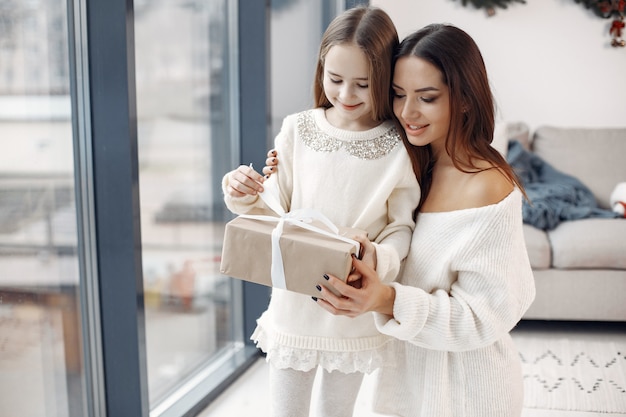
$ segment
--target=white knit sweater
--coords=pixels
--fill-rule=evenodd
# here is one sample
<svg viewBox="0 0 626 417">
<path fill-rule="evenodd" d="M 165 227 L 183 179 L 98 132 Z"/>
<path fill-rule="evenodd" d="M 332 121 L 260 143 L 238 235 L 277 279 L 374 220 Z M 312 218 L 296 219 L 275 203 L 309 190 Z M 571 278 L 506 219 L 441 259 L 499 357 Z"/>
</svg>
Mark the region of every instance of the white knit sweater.
<svg viewBox="0 0 626 417">
<path fill-rule="evenodd" d="M 377 326 L 381 332 L 394 337 L 398 364 L 381 369 L 378 381 L 380 385 L 376 391 L 375 410 L 403 417 L 519 417 L 522 409 L 523 385 L 519 355 L 508 333 L 519 321 L 533 300 L 535 293 L 534 281 L 524 241 L 522 227 L 521 194 L 517 189 L 499 203 L 483 207 L 448 212 L 419 214 L 409 254 L 398 282 L 392 284 L 395 288 L 394 318 L 375 313 Z"/>
<path fill-rule="evenodd" d="M 406 151 L 392 122 L 386 122 L 368 131 L 348 131 L 335 128 L 326 120 L 324 109 L 314 109 L 286 117 L 275 142 L 279 160 L 278 172 L 269 179 L 278 181 L 281 194 L 281 203 L 286 211 L 304 208 L 318 209 L 337 225 L 365 229 L 377 248 L 377 271 L 388 280 L 395 279 L 400 269 L 400 261 L 407 255 L 414 225 L 412 214 L 421 194 Z M 318 365 L 330 370 L 371 372 L 385 361 L 390 338 L 377 331 L 371 313 L 355 319 L 332 315 L 321 308 L 308 296 L 274 288 L 268 310 L 262 315 L 252 337 L 274 365 L 280 368 L 308 370 Z M 233 198 L 225 194 L 225 202 L 230 210 L 239 214 L 249 213 L 265 205 L 257 196 Z M 224 176 L 223 187 L 227 186 L 228 176 Z"/>
</svg>

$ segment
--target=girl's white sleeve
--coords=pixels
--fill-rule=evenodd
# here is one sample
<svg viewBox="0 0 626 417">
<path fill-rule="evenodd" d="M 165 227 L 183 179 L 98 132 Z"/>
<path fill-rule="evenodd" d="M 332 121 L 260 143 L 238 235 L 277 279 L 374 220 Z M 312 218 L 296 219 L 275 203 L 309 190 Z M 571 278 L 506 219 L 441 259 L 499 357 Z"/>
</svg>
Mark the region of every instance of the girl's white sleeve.
<svg viewBox="0 0 626 417">
<path fill-rule="evenodd" d="M 276 149 L 279 156 L 279 168 L 277 173 L 271 175 L 270 179 L 265 181 L 268 185 L 275 180 L 279 182 L 281 204 L 286 211 L 289 211 L 291 197 L 293 165 L 293 140 L 295 129 L 295 119 L 293 115 L 285 117 L 280 131 L 275 140 L 274 148 Z M 232 197 L 226 191 L 229 184 L 229 172 L 222 178 L 222 187 L 225 204 L 230 211 L 236 214 L 276 214 L 270 210 L 258 195 L 246 195 L 242 197 Z"/>
<path fill-rule="evenodd" d="M 521 222 L 516 216 L 497 216 L 488 224 L 484 224 L 472 240 L 451 264 L 451 269 L 459 275 L 448 291 L 441 289 L 427 292 L 417 287 L 393 283 L 396 293 L 392 317 L 375 313 L 376 324 L 380 332 L 428 349 L 451 351 L 471 350 L 492 344 L 515 326 L 529 307 L 535 296 L 534 280 L 524 241 Z M 419 283 L 420 277 L 405 277 Z"/>
<path fill-rule="evenodd" d="M 388 212 L 388 224 L 373 241 L 376 248 L 377 263 L 376 270 L 383 281 L 388 282 L 395 280 L 400 270 L 401 263 L 408 254 L 413 231 L 415 227 L 415 223 L 413 219 L 413 213 L 419 203 L 420 195 L 420 188 L 407 155 L 403 155 L 406 159 L 404 165 L 405 169 L 401 176 L 401 180 L 391 194 L 387 202 Z"/>
</svg>

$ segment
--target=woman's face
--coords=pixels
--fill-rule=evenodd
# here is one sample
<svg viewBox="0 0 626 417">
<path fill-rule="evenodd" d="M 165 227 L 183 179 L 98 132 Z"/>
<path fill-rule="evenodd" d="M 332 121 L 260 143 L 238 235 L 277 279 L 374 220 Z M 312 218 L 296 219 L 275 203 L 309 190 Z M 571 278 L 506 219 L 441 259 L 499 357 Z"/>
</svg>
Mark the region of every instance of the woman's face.
<svg viewBox="0 0 626 417">
<path fill-rule="evenodd" d="M 396 63 L 392 87 L 394 91 L 393 108 L 396 116 L 406 132 L 409 142 L 416 146 L 424 146 L 430 144 L 436 147 L 443 147 L 449 130 L 450 122 L 450 105 L 448 88 L 442 81 L 443 77 L 440 71 L 426 60 L 413 56 L 399 58 Z"/>
</svg>

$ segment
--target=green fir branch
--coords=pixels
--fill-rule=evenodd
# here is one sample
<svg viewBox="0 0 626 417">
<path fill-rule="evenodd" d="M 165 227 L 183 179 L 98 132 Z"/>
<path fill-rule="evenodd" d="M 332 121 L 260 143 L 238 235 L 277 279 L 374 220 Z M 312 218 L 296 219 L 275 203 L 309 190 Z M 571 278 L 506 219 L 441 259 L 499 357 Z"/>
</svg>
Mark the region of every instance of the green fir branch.
<svg viewBox="0 0 626 417">
<path fill-rule="evenodd" d="M 591 9 L 596 16 L 607 19 L 613 17 L 618 17 L 620 14 L 619 6 L 616 4 L 618 0 L 574 0 L 576 3 L 584 5 L 587 9 Z M 623 13 L 623 9 L 620 11 Z"/>
<path fill-rule="evenodd" d="M 473 5 L 475 8 L 480 9 L 482 8 L 487 9 L 493 9 L 497 7 L 500 8 L 505 9 L 512 3 L 520 3 L 524 4 L 527 2 L 524 0 L 461 0 L 463 6 L 467 6 L 468 3 Z"/>
</svg>

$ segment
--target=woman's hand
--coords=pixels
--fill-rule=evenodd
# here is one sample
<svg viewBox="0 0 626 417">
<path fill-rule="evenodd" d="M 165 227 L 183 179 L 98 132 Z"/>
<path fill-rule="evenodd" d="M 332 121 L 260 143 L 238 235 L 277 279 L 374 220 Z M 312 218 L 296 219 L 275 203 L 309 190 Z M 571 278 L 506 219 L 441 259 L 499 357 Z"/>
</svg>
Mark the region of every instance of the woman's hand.
<svg viewBox="0 0 626 417">
<path fill-rule="evenodd" d="M 350 317 L 356 317 L 364 313 L 372 311 L 393 316 L 393 308 L 395 297 L 395 289 L 391 286 L 384 284 L 380 279 L 376 271 L 369 266 L 363 261 L 353 257 L 353 265 L 355 272 L 361 275 L 361 287 L 357 288 L 345 283 L 336 277 L 328 274 L 327 286 L 321 286 L 320 296 L 316 301 L 324 309 L 335 315 L 344 315 Z M 338 291 L 341 296 L 337 296 L 326 287 L 331 287 Z"/>
<path fill-rule="evenodd" d="M 278 160 L 277 156 L 277 152 L 274 148 L 267 153 L 266 166 L 264 167 L 262 171 L 265 176 L 266 179 L 270 177 L 273 173 L 277 172 Z"/>
<path fill-rule="evenodd" d="M 242 197 L 246 195 L 255 195 L 263 191 L 262 183 L 265 179 L 262 175 L 255 171 L 251 166 L 242 165 L 228 174 L 228 187 L 226 191 L 231 197 Z"/>
</svg>

